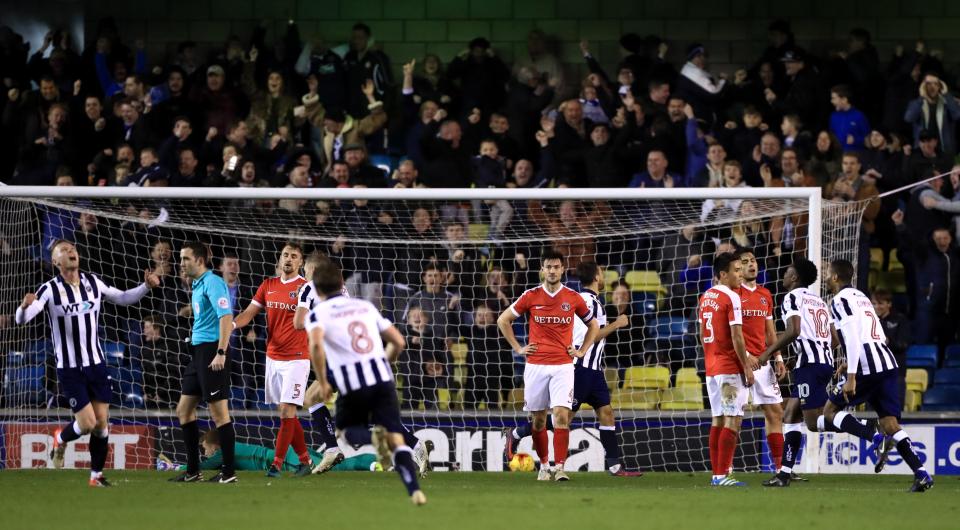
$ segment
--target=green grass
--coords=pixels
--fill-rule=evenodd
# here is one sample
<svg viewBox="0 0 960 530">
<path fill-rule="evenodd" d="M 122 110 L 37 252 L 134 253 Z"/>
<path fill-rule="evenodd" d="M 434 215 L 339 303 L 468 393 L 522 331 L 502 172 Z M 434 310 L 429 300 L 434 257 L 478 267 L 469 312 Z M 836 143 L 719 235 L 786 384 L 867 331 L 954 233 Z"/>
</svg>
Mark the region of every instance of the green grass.
<svg viewBox="0 0 960 530">
<path fill-rule="evenodd" d="M 166 483 L 171 474 L 151 471 L 108 473 L 115 486 L 111 489 L 88 488 L 85 471 L 0 470 L 0 529 L 50 528 L 205 529 L 211 530 L 320 528 L 325 529 L 485 529 L 578 528 L 582 530 L 640 528 L 723 529 L 737 523 L 741 528 L 923 528 L 960 528 L 960 478 L 939 476 L 935 488 L 921 495 L 905 493 L 910 476 L 811 476 L 810 483 L 795 483 L 789 489 L 769 490 L 759 484 L 767 475 L 740 474 L 750 487 L 719 490 L 709 487 L 707 474 L 652 473 L 640 478 L 614 478 L 598 473 L 575 473 L 569 483 L 537 483 L 533 473 L 433 473 L 421 483 L 430 502 L 419 509 L 410 504 L 395 473 L 335 473 L 320 477 L 268 479 L 257 473 L 242 473 L 238 485 Z"/>
</svg>

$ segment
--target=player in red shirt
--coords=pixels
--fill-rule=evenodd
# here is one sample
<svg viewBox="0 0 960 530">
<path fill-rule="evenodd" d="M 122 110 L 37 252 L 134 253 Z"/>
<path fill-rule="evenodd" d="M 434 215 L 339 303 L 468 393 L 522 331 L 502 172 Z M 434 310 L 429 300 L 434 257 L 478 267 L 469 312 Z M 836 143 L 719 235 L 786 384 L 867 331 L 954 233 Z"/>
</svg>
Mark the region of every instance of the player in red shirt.
<svg viewBox="0 0 960 530">
<path fill-rule="evenodd" d="M 773 297 L 769 290 L 758 284 L 759 266 L 753 251 L 749 249 L 738 249 L 733 256 L 740 260 L 742 268 L 742 282 L 739 291 L 743 313 L 743 333 L 747 352 L 751 355 L 759 358 L 767 349 L 768 344 L 773 344 L 777 339 L 774 317 Z M 783 427 L 783 400 L 780 390 L 779 382 L 787 373 L 782 357 L 778 354 L 774 361 L 762 363 L 754 374 L 755 382 L 750 388 L 753 405 L 759 405 L 764 414 L 766 435 L 771 457 L 776 469 L 780 468 L 784 444 Z"/>
<path fill-rule="evenodd" d="M 709 440 L 709 450 L 713 472 L 712 486 L 745 486 L 728 474 L 731 469 L 749 386 L 754 383 L 753 370 L 760 363 L 747 353 L 744 341 L 740 298 L 737 292 L 741 284 L 742 265 L 730 252 L 716 256 L 713 263 L 714 285 L 702 295 L 698 308 L 701 338 L 705 357 L 708 395 L 711 407 L 712 421 Z"/>
<path fill-rule="evenodd" d="M 574 372 L 573 357 L 581 358 L 592 346 L 600 329 L 585 301 L 577 292 L 562 285 L 561 281 L 564 269 L 564 255 L 550 250 L 542 259 L 543 284 L 524 292 L 517 301 L 502 313 L 498 319 L 498 328 L 515 351 L 526 357 L 524 376 L 524 409 L 532 414 L 532 436 L 541 464 L 538 480 L 570 480 L 563 469 L 569 445 L 569 429 L 572 413 L 574 386 Z M 523 315 L 528 315 L 529 339 L 527 346 L 521 346 L 513 331 L 512 323 Z M 550 469 L 546 423 L 548 409 L 553 409 L 555 468 Z M 573 347 L 574 314 L 589 326 L 580 351 Z"/>
<path fill-rule="evenodd" d="M 306 447 L 304 431 L 297 417 L 298 408 L 302 407 L 310 368 L 307 333 L 294 328 L 293 321 L 297 306 L 297 294 L 306 280 L 298 274 L 303 264 L 303 253 L 299 244 L 287 243 L 282 250 L 278 261 L 280 275 L 263 281 L 247 308 L 234 321 L 236 328 L 243 328 L 257 315 L 266 308 L 268 337 L 265 376 L 265 401 L 269 404 L 277 404 L 281 422 L 277 437 L 273 464 L 266 474 L 271 477 L 279 477 L 288 448 L 291 444 L 302 462 L 295 471 L 296 476 L 309 475 L 311 461 Z"/>
</svg>

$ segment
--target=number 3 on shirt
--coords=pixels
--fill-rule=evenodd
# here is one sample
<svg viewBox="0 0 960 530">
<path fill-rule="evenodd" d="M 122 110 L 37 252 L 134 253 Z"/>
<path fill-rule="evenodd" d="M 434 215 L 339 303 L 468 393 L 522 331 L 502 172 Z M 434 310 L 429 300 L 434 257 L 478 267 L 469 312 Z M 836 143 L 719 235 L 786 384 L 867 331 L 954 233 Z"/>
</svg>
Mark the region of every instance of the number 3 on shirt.
<svg viewBox="0 0 960 530">
<path fill-rule="evenodd" d="M 714 333 L 712 321 L 713 313 L 703 313 L 704 323 L 704 327 L 707 332 L 708 333 L 704 333 L 703 342 L 705 344 L 714 343 Z"/>
<path fill-rule="evenodd" d="M 374 342 L 370 336 L 366 325 L 361 321 L 353 321 L 348 326 L 348 332 L 351 338 L 351 346 L 354 351 L 359 354 L 368 354 L 374 349 Z"/>
</svg>

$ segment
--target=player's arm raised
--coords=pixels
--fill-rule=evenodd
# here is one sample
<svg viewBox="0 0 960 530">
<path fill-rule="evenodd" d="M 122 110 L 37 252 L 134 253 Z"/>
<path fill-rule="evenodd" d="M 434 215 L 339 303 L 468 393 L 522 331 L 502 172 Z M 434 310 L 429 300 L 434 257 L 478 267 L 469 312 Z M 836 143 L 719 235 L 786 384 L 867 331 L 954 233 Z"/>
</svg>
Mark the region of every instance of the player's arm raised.
<svg viewBox="0 0 960 530">
<path fill-rule="evenodd" d="M 131 305 L 137 303 L 146 295 L 148 291 L 158 286 L 160 282 L 159 277 L 150 270 L 144 271 L 144 282 L 139 286 L 123 291 L 115 287 L 108 285 L 104 282 L 99 277 L 95 277 L 98 286 L 106 299 L 118 305 Z"/>
<path fill-rule="evenodd" d="M 15 315 L 15 322 L 19 325 L 25 324 L 29 322 L 44 310 L 47 300 L 46 292 L 50 289 L 44 285 L 37 293 L 27 293 L 24 297 L 21 304 L 17 309 Z"/>
<path fill-rule="evenodd" d="M 730 328 L 730 332 L 733 346 L 743 368 L 744 377 L 747 386 L 751 386 L 754 382 L 753 368 L 750 361 L 756 362 L 756 358 L 747 352 L 745 342 L 742 331 L 742 325 L 731 324 Z"/>
<path fill-rule="evenodd" d="M 497 321 L 498 328 L 512 348 L 521 355 L 527 355 L 536 352 L 537 348 L 536 344 L 529 344 L 525 346 L 521 346 L 515 335 L 512 326 L 513 322 L 519 317 L 513 311 L 512 306 L 502 312 Z"/>
</svg>

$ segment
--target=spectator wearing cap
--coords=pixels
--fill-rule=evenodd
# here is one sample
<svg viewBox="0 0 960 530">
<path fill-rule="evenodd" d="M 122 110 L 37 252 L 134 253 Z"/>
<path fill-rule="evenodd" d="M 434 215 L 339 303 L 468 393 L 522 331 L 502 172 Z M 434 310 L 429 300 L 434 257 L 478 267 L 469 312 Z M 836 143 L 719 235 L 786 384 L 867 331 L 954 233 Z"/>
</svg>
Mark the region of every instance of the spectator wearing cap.
<svg viewBox="0 0 960 530">
<path fill-rule="evenodd" d="M 702 44 L 696 43 L 687 48 L 687 60 L 680 72 L 677 84 L 677 94 L 693 107 L 694 114 L 710 123 L 715 121 L 716 115 L 725 95 L 726 79 L 717 80 L 707 71 L 707 50 Z"/>
<path fill-rule="evenodd" d="M 830 117 L 830 130 L 840 141 L 844 152 L 854 151 L 859 152 L 865 150 L 865 140 L 870 131 L 870 126 L 866 117 L 859 109 L 853 107 L 851 100 L 852 93 L 849 87 L 843 84 L 834 86 L 831 90 L 830 101 L 835 110 Z"/>
<path fill-rule="evenodd" d="M 368 188 L 382 188 L 387 187 L 387 184 L 385 172 L 380 168 L 371 164 L 368 158 L 366 149 L 364 145 L 359 143 L 351 143 L 344 146 L 344 154 L 343 158 L 348 167 L 349 173 L 349 185 L 354 186 L 361 185 Z"/>
<path fill-rule="evenodd" d="M 346 73 L 346 90 L 347 104 L 346 109 L 351 116 L 362 118 L 375 111 L 371 106 L 370 94 L 365 87 L 367 80 L 372 80 L 374 101 L 384 101 L 384 96 L 394 84 L 390 59 L 385 53 L 372 47 L 371 28 L 363 23 L 358 23 L 353 26 L 350 41 L 350 48 L 344 57 L 344 65 Z"/>
<path fill-rule="evenodd" d="M 346 68 L 342 58 L 330 49 L 323 37 L 318 35 L 304 45 L 295 65 L 295 71 L 303 77 L 315 76 L 318 88 L 317 93 L 321 104 L 327 108 L 344 108 L 346 101 Z"/>
<path fill-rule="evenodd" d="M 238 121 L 247 114 L 248 104 L 246 99 L 240 92 L 226 85 L 225 71 L 223 67 L 218 64 L 213 64 L 206 69 L 206 83 L 202 86 L 195 86 L 191 93 L 191 102 L 202 110 L 205 123 L 207 128 L 214 128 L 218 132 L 225 131 L 230 124 Z"/>
<path fill-rule="evenodd" d="M 368 79 L 363 85 L 363 91 L 367 99 L 369 113 L 365 113 L 364 118 L 358 118 L 339 109 L 327 109 L 320 103 L 319 96 L 311 91 L 302 98 L 305 108 L 305 117 L 311 125 L 311 139 L 315 151 L 322 159 L 324 171 L 328 171 L 333 161 L 343 158 L 346 144 L 363 144 L 368 136 L 380 130 L 387 123 L 387 116 L 383 108 L 383 103 L 376 99 L 374 82 Z"/>
<path fill-rule="evenodd" d="M 957 147 L 955 132 L 957 124 L 960 119 L 960 105 L 953 96 L 949 94 L 947 84 L 934 74 L 927 74 L 920 85 L 919 90 L 919 97 L 910 102 L 904 114 L 904 119 L 913 129 L 914 147 L 920 147 L 921 140 L 920 136 L 922 131 L 927 131 L 933 134 L 938 141 L 939 151 L 952 155 L 956 154 Z"/>
<path fill-rule="evenodd" d="M 801 49 L 795 48 L 784 53 L 780 60 L 784 66 L 786 77 L 787 86 L 783 94 L 778 94 L 773 88 L 765 88 L 764 95 L 766 100 L 780 116 L 791 114 L 798 114 L 802 123 L 818 123 L 818 110 L 821 91 L 817 74 L 809 63 L 806 55 Z"/>
<path fill-rule="evenodd" d="M 481 36 L 470 41 L 467 50 L 462 51 L 448 66 L 448 77 L 460 83 L 462 102 L 462 112 L 467 115 L 475 108 L 479 109 L 483 115 L 488 115 L 502 106 L 505 98 L 505 86 L 510 77 L 509 70 L 500 58 L 496 56 L 489 41 Z"/>
<path fill-rule="evenodd" d="M 901 174 L 901 180 L 895 184 L 902 185 L 913 184 L 933 175 L 946 173 L 952 168 L 953 162 L 951 155 L 939 149 L 939 137 L 934 130 L 924 129 L 918 135 L 918 149 L 910 149 L 910 155 L 904 159 L 904 164 Z"/>
</svg>

